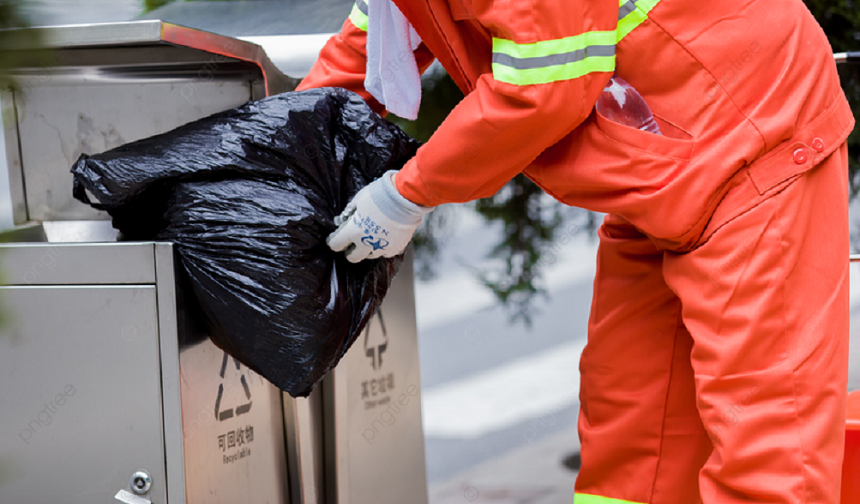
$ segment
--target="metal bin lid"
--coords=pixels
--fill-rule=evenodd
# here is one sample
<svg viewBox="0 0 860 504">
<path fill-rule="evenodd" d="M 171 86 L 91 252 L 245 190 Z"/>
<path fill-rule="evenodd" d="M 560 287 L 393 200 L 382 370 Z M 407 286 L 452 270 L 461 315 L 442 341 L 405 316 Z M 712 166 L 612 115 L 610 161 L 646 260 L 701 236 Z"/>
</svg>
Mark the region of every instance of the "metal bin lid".
<svg viewBox="0 0 860 504">
<path fill-rule="evenodd" d="M 3 128 L 0 139 L 5 145 L 6 157 L 0 160 L 0 177 L 9 177 L 9 192 L 0 196 L 11 200 L 14 224 L 45 221 L 107 219 L 107 215 L 72 199 L 69 168 L 81 153 L 94 154 L 136 140 L 168 131 L 185 123 L 267 96 L 293 90 L 299 81 L 278 71 L 261 46 L 251 42 L 156 20 L 44 27 L 8 30 L 19 34 L 3 51 L 22 52 L 19 66 L 7 71 L 19 83 L 17 90 L 0 90 Z"/>
</svg>

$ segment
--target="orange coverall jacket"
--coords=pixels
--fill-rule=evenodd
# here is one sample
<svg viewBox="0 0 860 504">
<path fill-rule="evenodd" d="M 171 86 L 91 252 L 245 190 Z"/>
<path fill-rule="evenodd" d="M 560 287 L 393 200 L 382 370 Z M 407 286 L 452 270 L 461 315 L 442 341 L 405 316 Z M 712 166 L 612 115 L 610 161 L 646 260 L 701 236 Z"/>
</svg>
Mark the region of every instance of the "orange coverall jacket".
<svg viewBox="0 0 860 504">
<path fill-rule="evenodd" d="M 582 468 L 576 481 L 576 504 L 685 503 L 838 503 L 844 437 L 848 328 L 847 137 L 855 123 L 840 87 L 828 40 L 801 0 L 724 0 L 704 3 L 687 0 L 394 0 L 424 41 L 415 54 L 420 69 L 437 58 L 467 96 L 397 176 L 397 187 L 406 198 L 425 206 L 489 197 L 520 171 L 564 203 L 610 214 L 603 223 L 587 345 L 582 355 L 579 429 L 582 442 Z M 340 34 L 332 38 L 300 88 L 342 86 L 361 94 L 380 112 L 383 108 L 364 91 L 366 17 L 360 0 Z M 597 98 L 615 70 L 645 97 L 665 135 L 659 136 L 613 123 L 592 111 Z"/>
<path fill-rule="evenodd" d="M 563 203 L 619 215 L 671 248 L 682 250 L 696 241 L 708 216 L 725 192 L 727 181 L 760 158 L 803 145 L 809 152 L 791 173 L 751 175 L 759 186 L 771 185 L 814 166 L 841 145 L 854 125 L 832 61 L 821 56 L 830 52 L 826 36 L 800 0 L 725 0 L 704 5 L 688 0 L 597 1 L 521 0 L 394 0 L 425 42 L 415 53 L 420 68 L 426 68 L 435 56 L 467 96 L 395 179 L 400 192 L 411 201 L 428 206 L 472 200 L 492 195 L 521 171 Z M 341 33 L 331 39 L 298 90 L 324 86 L 343 87 L 361 94 L 381 113 L 382 109 L 364 89 L 366 34 L 357 5 Z M 592 112 L 595 102 L 614 70 L 635 87 L 650 105 L 665 136 L 661 138 L 610 123 Z M 827 130 L 813 135 L 825 145 L 813 147 L 809 127 Z M 617 47 L 607 54 L 606 47 L 617 40 Z"/>
</svg>

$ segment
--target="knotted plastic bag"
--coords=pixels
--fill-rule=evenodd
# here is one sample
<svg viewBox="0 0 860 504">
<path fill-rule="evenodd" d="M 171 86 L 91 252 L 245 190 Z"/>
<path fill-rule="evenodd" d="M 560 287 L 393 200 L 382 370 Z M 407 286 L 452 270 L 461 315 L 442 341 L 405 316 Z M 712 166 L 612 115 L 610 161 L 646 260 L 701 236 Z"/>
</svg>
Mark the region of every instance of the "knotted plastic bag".
<svg viewBox="0 0 860 504">
<path fill-rule="evenodd" d="M 368 260 L 354 265 L 325 245 L 325 237 L 335 229 L 334 219 L 360 189 L 390 169 L 399 169 L 415 152 L 420 144 L 373 112 L 358 95 L 341 89 L 325 88 L 273 96 L 190 123 L 172 131 L 92 156 L 82 155 L 73 167 L 75 198 L 107 211 L 126 240 L 172 241 L 209 323 L 211 339 L 220 347 L 294 397 L 305 396 L 342 357 L 380 305 L 403 258 Z"/>
</svg>

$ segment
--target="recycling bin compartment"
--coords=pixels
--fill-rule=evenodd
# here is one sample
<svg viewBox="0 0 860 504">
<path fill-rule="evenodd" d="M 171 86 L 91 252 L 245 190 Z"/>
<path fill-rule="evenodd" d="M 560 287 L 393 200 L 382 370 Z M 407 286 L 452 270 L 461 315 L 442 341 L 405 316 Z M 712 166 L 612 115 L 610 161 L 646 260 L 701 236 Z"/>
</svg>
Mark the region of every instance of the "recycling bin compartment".
<svg viewBox="0 0 860 504">
<path fill-rule="evenodd" d="M 279 73 L 257 45 L 156 21 L 41 29 L 46 46 L 54 50 L 49 67 L 14 69 L 20 89 L 0 92 L 6 159 L 0 159 L 0 174 L 8 176 L 12 203 L 16 228 L 0 234 L 0 447 L 0 504 L 122 502 L 129 503 L 394 504 L 427 502 L 411 258 L 407 258 L 380 312 L 339 364 L 307 399 L 292 399 L 210 342 L 202 316 L 169 242 L 119 242 L 108 216 L 72 199 L 70 166 L 81 153 L 96 153 L 268 95 L 293 89 L 297 81 Z M 33 51 L 38 48 L 22 46 L 13 50 Z"/>
</svg>

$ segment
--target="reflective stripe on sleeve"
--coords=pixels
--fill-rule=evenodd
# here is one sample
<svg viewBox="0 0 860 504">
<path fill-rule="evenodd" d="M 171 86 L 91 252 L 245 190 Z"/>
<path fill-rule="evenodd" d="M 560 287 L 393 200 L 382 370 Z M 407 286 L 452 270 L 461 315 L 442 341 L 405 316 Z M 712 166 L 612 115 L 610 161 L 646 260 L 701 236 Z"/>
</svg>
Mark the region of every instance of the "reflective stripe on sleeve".
<svg viewBox="0 0 860 504">
<path fill-rule="evenodd" d="M 620 21 L 637 8 L 633 0 L 621 0 L 619 3 L 619 9 L 618 20 Z"/>
<path fill-rule="evenodd" d="M 565 38 L 525 44 L 518 44 L 509 40 L 493 38 L 493 50 L 492 65 L 494 80 L 517 85 L 541 84 L 578 78 L 593 72 L 610 72 L 615 70 L 615 45 L 647 19 L 648 14 L 661 0 L 619 0 L 618 24 L 616 31 L 596 31 Z"/>
<path fill-rule="evenodd" d="M 498 81 L 518 85 L 540 84 L 564 80 L 574 79 L 593 72 L 612 72 L 615 68 L 615 53 L 616 31 L 596 31 L 565 38 L 526 44 L 518 44 L 509 40 L 493 38 L 493 61 L 492 66 L 494 79 Z"/>
<path fill-rule="evenodd" d="M 617 27 L 617 41 L 621 41 L 625 37 L 648 18 L 648 13 L 658 4 L 660 0 L 619 0 L 619 19 Z"/>
<path fill-rule="evenodd" d="M 575 493 L 574 498 L 574 504 L 644 504 L 631 501 L 611 498 L 594 495 L 578 493 Z"/>
<path fill-rule="evenodd" d="M 367 14 L 368 10 L 367 4 L 365 0 L 356 0 L 348 19 L 359 29 L 366 32 L 368 25 L 368 18 Z"/>
</svg>

